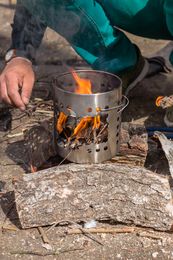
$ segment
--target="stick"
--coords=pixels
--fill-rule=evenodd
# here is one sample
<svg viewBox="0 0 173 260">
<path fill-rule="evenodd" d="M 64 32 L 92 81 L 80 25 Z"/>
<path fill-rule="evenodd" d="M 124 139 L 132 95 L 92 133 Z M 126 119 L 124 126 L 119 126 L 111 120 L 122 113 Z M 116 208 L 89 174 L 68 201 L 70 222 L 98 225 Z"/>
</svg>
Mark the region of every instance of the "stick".
<svg viewBox="0 0 173 260">
<path fill-rule="evenodd" d="M 38 227 L 38 230 L 44 243 L 49 244 L 50 244 L 50 242 L 45 232 L 44 233 L 44 229 L 42 227 Z"/>
<path fill-rule="evenodd" d="M 16 137 L 23 136 L 23 132 L 19 132 L 21 133 L 12 134 L 8 134 L 7 136 L 8 138 L 12 138 Z"/>
<path fill-rule="evenodd" d="M 83 248 L 73 248 L 75 249 L 71 248 L 73 249 L 56 250 L 46 253 L 39 252 L 35 251 L 16 251 L 10 252 L 10 254 L 21 255 L 29 255 L 42 256 L 46 256 L 57 255 L 61 254 L 75 251 L 80 251 L 85 249 Z"/>
<path fill-rule="evenodd" d="M 50 242 L 45 232 L 44 233 L 44 229 L 42 227 L 38 227 L 38 230 L 41 235 L 42 239 L 44 243 L 50 244 Z"/>
<path fill-rule="evenodd" d="M 110 228 L 98 228 L 82 229 L 82 230 L 78 228 L 76 229 L 72 229 L 67 231 L 67 235 L 79 234 L 83 234 L 84 232 L 88 232 L 93 234 L 102 233 L 108 233 L 112 234 L 117 233 L 132 233 L 136 230 L 135 229 L 134 227 L 116 228 L 113 228 L 114 227 Z"/>
<path fill-rule="evenodd" d="M 19 229 L 15 227 L 8 225 L 4 225 L 6 226 L 2 226 L 2 231 L 8 230 L 11 231 L 18 231 Z"/>
<path fill-rule="evenodd" d="M 53 116 L 53 111 L 50 111 L 38 109 L 34 112 L 37 113 L 48 114 L 52 116 Z"/>
<path fill-rule="evenodd" d="M 82 227 L 77 223 L 76 223 L 73 221 L 69 221 L 69 223 L 73 224 L 78 226 L 78 228 L 81 232 L 81 234 L 83 234 L 87 236 L 89 238 L 96 242 L 100 245 L 104 246 L 104 245 L 99 239 L 92 235 L 89 229 L 80 228 Z"/>
<path fill-rule="evenodd" d="M 156 235 L 152 233 L 143 232 L 140 232 L 136 234 L 141 237 L 145 237 L 154 239 L 159 240 L 163 240 L 163 237 Z"/>
</svg>

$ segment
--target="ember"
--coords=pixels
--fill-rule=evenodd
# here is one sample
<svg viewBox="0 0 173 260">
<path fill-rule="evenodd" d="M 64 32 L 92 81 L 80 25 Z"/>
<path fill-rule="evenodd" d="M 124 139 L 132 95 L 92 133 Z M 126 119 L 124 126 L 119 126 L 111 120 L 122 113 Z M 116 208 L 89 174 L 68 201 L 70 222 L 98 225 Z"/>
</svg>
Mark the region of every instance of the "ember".
<svg viewBox="0 0 173 260">
<path fill-rule="evenodd" d="M 106 118 L 108 116 L 100 114 L 100 109 L 96 108 L 97 113 L 95 117 L 88 116 L 81 118 L 77 118 L 75 112 L 71 108 L 67 108 L 69 113 L 67 116 L 64 112 L 60 112 L 58 118 L 56 125 L 56 129 L 59 135 L 61 140 L 63 140 L 65 147 L 69 146 L 74 149 L 85 143 L 85 144 L 89 144 L 93 143 L 98 144 L 101 142 L 107 142 L 108 137 L 108 133 L 107 129 L 108 125 Z M 90 79 L 80 78 L 76 72 L 72 70 L 72 74 L 77 84 L 75 91 L 76 94 L 86 95 L 92 94 L 92 85 Z"/>
</svg>

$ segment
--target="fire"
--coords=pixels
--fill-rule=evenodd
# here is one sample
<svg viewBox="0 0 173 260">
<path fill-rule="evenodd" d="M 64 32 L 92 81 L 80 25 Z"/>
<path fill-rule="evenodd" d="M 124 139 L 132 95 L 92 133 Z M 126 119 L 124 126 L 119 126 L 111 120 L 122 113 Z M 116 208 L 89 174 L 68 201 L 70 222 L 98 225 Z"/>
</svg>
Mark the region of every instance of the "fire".
<svg viewBox="0 0 173 260">
<path fill-rule="evenodd" d="M 82 78 L 81 79 L 78 75 L 73 69 L 71 72 L 77 84 L 77 88 L 75 89 L 75 93 L 78 94 L 92 94 L 92 89 L 91 91 L 92 87 L 91 82 L 89 79 Z"/>
<path fill-rule="evenodd" d="M 95 117 L 88 116 L 81 118 L 77 125 L 74 127 L 73 132 L 70 137 L 67 137 L 68 142 L 69 141 L 74 137 L 75 137 L 77 141 L 79 137 L 80 138 L 81 135 L 83 130 L 88 129 L 86 128 L 91 127 L 93 131 L 99 129 L 101 124 L 100 114 L 100 108 L 96 108 L 97 114 Z M 71 72 L 77 84 L 75 91 L 76 94 L 92 94 L 92 85 L 90 80 L 89 79 L 81 78 L 79 76 L 73 69 Z M 65 125 L 68 118 L 69 117 L 62 112 L 61 111 L 59 117 L 57 121 L 56 128 L 59 134 L 63 133 L 62 132 L 66 135 L 64 129 L 65 129 Z"/>
<path fill-rule="evenodd" d="M 163 96 L 159 96 L 159 98 L 158 96 L 155 103 L 157 107 L 160 107 L 161 102 L 164 97 Z"/>
<path fill-rule="evenodd" d="M 77 84 L 77 86 L 75 90 L 75 93 L 80 94 L 92 94 L 92 85 L 90 80 L 89 79 L 81 78 L 78 75 L 73 69 L 71 72 Z M 74 130 L 74 134 L 72 135 L 76 135 L 80 131 L 86 128 L 88 124 L 88 123 L 92 122 L 93 124 L 93 129 L 98 129 L 100 126 L 100 116 L 98 115 L 93 118 L 91 117 L 86 117 L 82 119 L 81 120 L 79 124 L 78 124 Z"/>
</svg>

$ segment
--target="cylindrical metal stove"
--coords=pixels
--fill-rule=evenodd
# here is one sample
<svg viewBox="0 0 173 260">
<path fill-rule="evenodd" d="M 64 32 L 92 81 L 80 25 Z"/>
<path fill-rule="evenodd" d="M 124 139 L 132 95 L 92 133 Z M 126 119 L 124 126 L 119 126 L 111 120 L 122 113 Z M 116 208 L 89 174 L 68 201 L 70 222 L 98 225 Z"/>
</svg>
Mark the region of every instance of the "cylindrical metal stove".
<svg viewBox="0 0 173 260">
<path fill-rule="evenodd" d="M 61 157 L 66 158 L 70 161 L 78 163 L 100 163 L 113 157 L 119 152 L 119 138 L 121 119 L 121 111 L 123 110 L 124 104 L 122 100 L 122 84 L 120 79 L 116 76 L 107 72 L 87 70 L 80 70 L 75 72 L 81 78 L 89 79 L 91 82 L 92 89 L 92 94 L 75 94 L 76 86 L 77 85 L 71 73 L 66 73 L 59 76 L 53 80 L 53 87 L 55 119 L 55 141 L 58 153 Z M 70 135 L 67 130 L 67 128 L 70 121 L 73 129 Z M 85 128 L 76 134 L 83 122 Z M 63 114 L 64 116 L 64 121 L 60 119 Z M 89 128 L 87 130 L 86 126 L 86 120 Z M 57 124 L 60 130 L 57 131 Z M 60 120 L 62 124 L 60 126 Z"/>
</svg>

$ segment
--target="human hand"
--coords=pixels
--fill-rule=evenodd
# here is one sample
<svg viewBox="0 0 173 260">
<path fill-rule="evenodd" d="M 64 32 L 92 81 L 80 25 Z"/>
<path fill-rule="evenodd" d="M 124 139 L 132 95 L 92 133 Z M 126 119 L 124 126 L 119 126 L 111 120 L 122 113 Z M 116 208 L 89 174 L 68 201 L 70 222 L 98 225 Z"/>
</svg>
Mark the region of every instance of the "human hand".
<svg viewBox="0 0 173 260">
<path fill-rule="evenodd" d="M 30 97 L 32 92 L 33 84 L 34 86 L 35 77 L 32 66 L 31 62 L 19 57 L 16 57 L 11 60 L 5 67 L 0 76 L 0 100 L 6 103 L 17 107 L 22 110 L 25 110 L 26 106 L 29 102 Z"/>
</svg>

